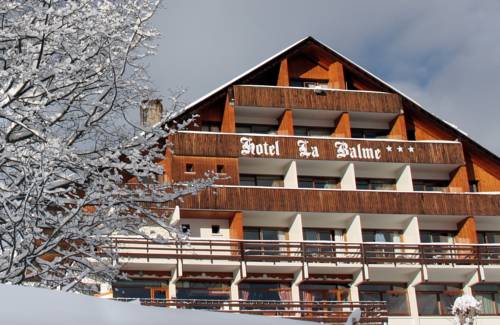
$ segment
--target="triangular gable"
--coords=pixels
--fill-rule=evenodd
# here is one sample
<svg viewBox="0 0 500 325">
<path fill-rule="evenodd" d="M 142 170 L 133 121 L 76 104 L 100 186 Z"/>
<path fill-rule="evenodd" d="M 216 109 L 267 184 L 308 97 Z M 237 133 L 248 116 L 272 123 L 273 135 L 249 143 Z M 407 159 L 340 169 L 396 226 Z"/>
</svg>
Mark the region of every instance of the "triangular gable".
<svg viewBox="0 0 500 325">
<path fill-rule="evenodd" d="M 221 98 L 226 95 L 228 88 L 234 85 L 248 83 L 248 81 L 272 67 L 276 67 L 283 59 L 291 56 L 307 47 L 312 51 L 318 61 L 318 64 L 327 66 L 332 60 L 332 58 L 341 62 L 345 69 L 362 78 L 376 87 L 375 90 L 398 94 L 402 97 L 405 104 L 405 109 L 412 113 L 416 113 L 421 115 L 435 124 L 442 128 L 455 139 L 459 139 L 471 149 L 483 154 L 494 161 L 495 163 L 500 164 L 500 158 L 496 155 L 473 140 L 465 133 L 432 113 L 426 110 L 417 102 L 413 99 L 375 75 L 371 73 L 345 56 L 310 36 L 299 41 L 287 48 L 279 52 L 240 75 L 193 102 L 175 116 L 173 118 L 181 116 L 194 111 L 202 106 Z"/>
</svg>

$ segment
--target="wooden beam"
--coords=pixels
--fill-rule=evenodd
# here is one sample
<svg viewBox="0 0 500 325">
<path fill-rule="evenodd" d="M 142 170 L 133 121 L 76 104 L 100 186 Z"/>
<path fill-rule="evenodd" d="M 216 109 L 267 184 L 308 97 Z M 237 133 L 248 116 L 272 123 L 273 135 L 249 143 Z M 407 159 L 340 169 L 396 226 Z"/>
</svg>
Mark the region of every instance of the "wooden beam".
<svg viewBox="0 0 500 325">
<path fill-rule="evenodd" d="M 339 62 L 333 62 L 329 67 L 328 75 L 329 77 L 329 88 L 338 89 L 346 89 L 345 85 L 345 81 L 343 67 L 341 63 Z"/>
<path fill-rule="evenodd" d="M 293 114 L 291 109 L 286 109 L 279 121 L 279 126 L 277 132 L 277 134 L 282 135 L 294 135 L 293 120 Z"/>
<path fill-rule="evenodd" d="M 279 73 L 278 75 L 277 86 L 281 86 L 288 87 L 290 84 L 289 75 L 288 60 L 289 59 L 285 58 L 281 61 L 280 66 Z"/>
<path fill-rule="evenodd" d="M 467 170 L 466 166 L 465 165 L 459 167 L 450 173 L 450 182 L 448 188 L 450 192 L 468 192 L 469 190 L 469 184 Z"/>
<path fill-rule="evenodd" d="M 233 105 L 231 105 L 231 99 L 229 93 L 226 96 L 226 98 L 223 115 L 221 128 L 221 132 L 234 133 L 236 132 L 235 119 L 235 110 Z"/>
<path fill-rule="evenodd" d="M 236 212 L 235 212 L 233 216 L 230 220 L 229 226 L 230 230 L 230 238 L 232 239 L 236 239 L 240 240 L 244 239 L 243 232 L 243 213 L 240 211 Z"/>
<path fill-rule="evenodd" d="M 469 216 L 457 224 L 457 229 L 458 231 L 455 237 L 455 243 L 463 243 L 476 244 L 478 243 L 476 223 L 475 218 L 471 216 Z"/>
<path fill-rule="evenodd" d="M 406 124 L 404 114 L 399 114 L 391 123 L 391 128 L 389 134 L 389 139 L 407 140 L 407 135 Z"/>
<path fill-rule="evenodd" d="M 351 129 L 349 113 L 345 112 L 343 112 L 337 120 L 335 129 L 331 136 L 335 137 L 350 138 L 351 136 Z"/>
</svg>

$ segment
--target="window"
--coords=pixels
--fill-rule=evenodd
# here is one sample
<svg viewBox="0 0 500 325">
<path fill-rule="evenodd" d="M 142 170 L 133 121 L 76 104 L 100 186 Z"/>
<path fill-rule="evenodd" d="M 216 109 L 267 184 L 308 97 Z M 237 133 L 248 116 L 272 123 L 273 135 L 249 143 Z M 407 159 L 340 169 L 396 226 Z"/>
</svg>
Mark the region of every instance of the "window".
<svg viewBox="0 0 500 325">
<path fill-rule="evenodd" d="M 193 171 L 194 173 L 194 165 L 191 163 L 187 163 L 186 166 L 186 172 L 192 173 Z"/>
<path fill-rule="evenodd" d="M 229 283 L 210 281 L 181 281 L 183 280 L 177 282 L 176 287 L 176 298 L 181 299 L 197 299 L 220 300 L 228 300 L 230 297 L 230 288 Z"/>
<path fill-rule="evenodd" d="M 401 231 L 395 230 L 363 230 L 362 234 L 363 242 L 374 242 L 382 244 L 369 245 L 371 244 L 365 245 L 365 251 L 366 257 L 374 259 L 369 261 L 371 263 L 385 263 L 389 259 L 395 258 L 400 249 L 392 247 L 394 245 L 380 245 L 386 243 L 399 243 L 401 240 Z"/>
<path fill-rule="evenodd" d="M 168 285 L 168 280 L 164 280 L 167 282 L 153 281 L 129 280 L 124 280 L 120 281 L 117 281 L 112 284 L 113 292 L 113 296 L 117 298 L 144 299 L 167 299 L 166 290 L 156 290 L 161 288 L 165 289 Z"/>
<path fill-rule="evenodd" d="M 321 177 L 307 176 L 299 176 L 298 179 L 298 187 L 301 188 L 315 188 L 332 189 L 339 188 L 340 179 L 338 178 Z"/>
<path fill-rule="evenodd" d="M 381 243 L 388 242 L 400 242 L 401 235 L 401 231 L 397 230 L 363 230 L 362 234 L 363 240 L 363 242 L 377 242 Z"/>
<path fill-rule="evenodd" d="M 308 228 L 304 228 L 303 231 L 304 240 L 315 241 L 343 241 L 344 237 L 344 229 L 324 229 Z"/>
<path fill-rule="evenodd" d="M 225 169 L 224 165 L 219 165 L 219 163 L 216 167 L 216 172 L 219 174 L 223 174 L 225 173 Z"/>
<path fill-rule="evenodd" d="M 354 138 L 387 138 L 388 135 L 390 131 L 386 129 L 372 129 L 356 128 L 352 128 L 351 131 L 351 137 Z"/>
<path fill-rule="evenodd" d="M 356 181 L 356 189 L 367 190 L 394 190 L 395 188 L 395 180 L 393 179 L 375 179 L 361 178 L 357 178 Z"/>
<path fill-rule="evenodd" d="M 447 191 L 449 185 L 449 181 L 447 180 L 413 180 L 413 185 L 414 191 L 435 191 L 442 192 Z"/>
<path fill-rule="evenodd" d="M 212 230 L 212 234 L 220 234 L 220 225 L 213 225 L 211 226 Z"/>
<path fill-rule="evenodd" d="M 293 87 L 316 88 L 319 88 L 328 89 L 328 80 L 324 79 L 291 79 L 290 82 L 290 86 Z"/>
<path fill-rule="evenodd" d="M 449 231 L 438 231 L 424 230 L 420 232 L 421 243 L 447 243 L 451 244 L 454 243 L 454 238 L 456 234 L 455 232 Z"/>
<path fill-rule="evenodd" d="M 359 286 L 359 293 L 361 301 L 386 301 L 389 315 L 409 315 L 406 290 L 406 284 L 363 284 Z"/>
<path fill-rule="evenodd" d="M 480 191 L 478 189 L 478 185 L 479 185 L 477 180 L 473 180 L 469 181 L 469 188 L 470 192 L 476 192 Z"/>
<path fill-rule="evenodd" d="M 500 232 L 491 232 L 487 231 L 489 232 L 478 232 L 477 234 L 478 238 L 478 242 L 481 244 L 500 244 Z"/>
<path fill-rule="evenodd" d="M 190 230 L 190 225 L 188 224 L 182 224 L 181 227 L 182 234 L 183 233 L 189 234 Z"/>
<path fill-rule="evenodd" d="M 408 129 L 407 132 L 407 140 L 411 141 L 415 141 L 416 139 L 416 133 L 414 129 Z"/>
<path fill-rule="evenodd" d="M 312 127 L 304 126 L 297 126 L 295 127 L 294 128 L 294 135 L 299 136 L 331 136 L 335 129 L 331 128 Z"/>
<path fill-rule="evenodd" d="M 283 177 L 280 175 L 253 175 L 241 174 L 240 177 L 240 185 L 247 186 L 255 186 L 278 187 L 284 187 L 283 181 Z"/>
<path fill-rule="evenodd" d="M 281 241 L 285 240 L 286 234 L 286 230 L 277 228 L 244 227 L 244 240 L 257 241 L 263 240 L 266 241 Z M 278 243 L 267 242 L 257 243 L 244 243 L 245 254 L 250 255 L 280 255 L 280 244 Z M 287 247 L 282 247 L 285 249 Z"/>
<path fill-rule="evenodd" d="M 443 315 L 451 315 L 451 309 L 455 299 L 462 294 L 462 286 L 459 284 L 422 284 L 415 287 L 418 307 L 419 315 L 423 316 L 428 315 L 436 316 Z"/>
<path fill-rule="evenodd" d="M 350 291 L 348 285 L 344 284 L 310 284 L 306 283 L 300 285 L 300 289 L 301 297 L 302 301 L 310 302 L 315 301 L 348 301 L 349 299 Z"/>
<path fill-rule="evenodd" d="M 500 284 L 485 284 L 477 284 L 472 287 L 473 296 L 481 303 L 481 314 L 490 315 L 500 315 Z"/>
<path fill-rule="evenodd" d="M 210 132 L 220 132 L 220 122 L 204 121 L 201 124 L 201 131 Z"/>
<path fill-rule="evenodd" d="M 278 126 L 276 125 L 269 125 L 247 124 L 236 124 L 236 133 L 246 133 L 267 134 L 276 134 L 277 132 Z"/>
<path fill-rule="evenodd" d="M 239 287 L 240 299 L 244 300 L 244 301 L 248 300 L 281 301 L 291 301 L 291 294 L 290 285 L 282 283 L 250 282 L 246 283 L 240 283 Z M 262 307 L 258 307 L 259 309 Z"/>
</svg>

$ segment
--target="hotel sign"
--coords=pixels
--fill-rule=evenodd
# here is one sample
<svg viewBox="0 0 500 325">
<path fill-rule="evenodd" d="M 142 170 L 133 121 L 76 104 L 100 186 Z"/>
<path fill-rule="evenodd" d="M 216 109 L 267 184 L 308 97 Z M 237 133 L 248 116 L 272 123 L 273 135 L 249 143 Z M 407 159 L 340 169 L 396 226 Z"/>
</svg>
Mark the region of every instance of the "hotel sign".
<svg viewBox="0 0 500 325">
<path fill-rule="evenodd" d="M 396 147 L 389 143 L 385 148 L 378 147 L 379 143 L 373 143 L 373 145 L 359 144 L 351 145 L 345 141 L 336 141 L 332 144 L 335 151 L 336 158 L 341 159 L 370 160 L 377 161 L 381 159 L 384 152 L 389 153 L 393 152 L 402 153 L 406 150 L 410 153 L 414 153 L 414 149 L 411 145 L 405 148 L 400 145 Z M 274 157 L 280 157 L 280 139 L 271 143 L 265 142 L 254 142 L 253 137 L 240 137 L 241 148 L 240 153 L 243 156 Z M 296 142 L 298 156 L 302 158 L 320 158 L 320 151 L 318 146 L 310 144 L 309 140 L 299 139 Z"/>
</svg>

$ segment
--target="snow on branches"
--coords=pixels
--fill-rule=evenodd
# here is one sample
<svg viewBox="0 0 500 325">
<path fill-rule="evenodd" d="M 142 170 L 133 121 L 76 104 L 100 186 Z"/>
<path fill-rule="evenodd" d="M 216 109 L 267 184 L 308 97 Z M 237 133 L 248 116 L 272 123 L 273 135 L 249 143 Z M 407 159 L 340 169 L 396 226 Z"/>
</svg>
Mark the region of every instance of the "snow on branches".
<svg viewBox="0 0 500 325">
<path fill-rule="evenodd" d="M 463 295 L 455 299 L 452 309 L 452 313 L 455 317 L 456 323 L 458 325 L 470 325 L 474 324 L 474 320 L 476 316 L 480 313 L 481 306 L 480 302 L 476 300 L 473 296 L 467 295 Z"/>
<path fill-rule="evenodd" d="M 144 99 L 151 98 L 152 93 L 142 59 L 154 53 L 154 39 L 158 34 L 150 25 L 150 20 L 160 4 L 158 0 L 46 0 L 35 1 L 14 0 L 1 3 L 0 11 L 0 282 L 23 283 L 76 290 L 84 279 L 108 280 L 116 276 L 116 253 L 111 248 L 111 234 L 132 234 L 146 236 L 140 229 L 152 224 L 165 228 L 174 237 L 175 229 L 166 222 L 165 204 L 211 185 L 212 177 L 186 184 L 166 184 L 162 181 L 163 169 L 156 162 L 163 159 L 170 145 L 164 140 L 178 128 L 167 128 L 165 123 L 181 106 L 176 96 L 171 97 L 172 103 L 157 127 L 141 127 L 133 117 Z M 146 182 L 139 186 L 123 186 L 131 178 Z"/>
</svg>

